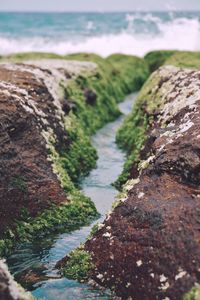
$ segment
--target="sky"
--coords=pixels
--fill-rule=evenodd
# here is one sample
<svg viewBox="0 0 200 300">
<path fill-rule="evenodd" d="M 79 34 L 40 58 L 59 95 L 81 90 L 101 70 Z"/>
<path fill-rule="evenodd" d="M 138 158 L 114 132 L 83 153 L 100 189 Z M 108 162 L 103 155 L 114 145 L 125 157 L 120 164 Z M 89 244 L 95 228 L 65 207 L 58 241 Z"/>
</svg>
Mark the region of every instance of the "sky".
<svg viewBox="0 0 200 300">
<path fill-rule="evenodd" d="M 0 11 L 133 11 L 138 10 L 142 11 L 167 10 L 191 10 L 195 11 L 200 10 L 200 0 L 0 0 Z"/>
</svg>

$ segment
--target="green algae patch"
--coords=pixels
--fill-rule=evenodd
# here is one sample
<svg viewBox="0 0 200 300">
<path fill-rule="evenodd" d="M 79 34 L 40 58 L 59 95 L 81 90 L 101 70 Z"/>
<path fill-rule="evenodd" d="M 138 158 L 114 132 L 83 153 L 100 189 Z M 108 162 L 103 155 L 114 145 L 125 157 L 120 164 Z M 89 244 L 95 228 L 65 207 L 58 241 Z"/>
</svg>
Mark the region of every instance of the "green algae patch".
<svg viewBox="0 0 200 300">
<path fill-rule="evenodd" d="M 178 52 L 175 50 L 162 50 L 158 51 L 152 51 L 146 54 L 144 58 L 149 67 L 149 71 L 152 73 L 153 72 L 161 66 L 171 57 Z"/>
<path fill-rule="evenodd" d="M 149 75 L 148 67 L 144 59 L 134 56 L 119 54 L 114 54 L 105 59 L 113 65 L 115 69 L 116 75 L 122 86 L 122 89 L 125 95 L 126 94 L 131 93 L 139 90 L 148 77 Z"/>
<path fill-rule="evenodd" d="M 124 165 L 123 172 L 118 178 L 114 185 L 117 189 L 121 190 L 122 187 L 130 177 L 131 169 L 134 163 L 139 164 L 140 160 L 140 152 L 144 145 L 147 139 L 147 132 L 149 127 L 154 120 L 154 115 L 156 118 L 156 112 L 162 104 L 162 98 L 159 92 L 158 86 L 160 85 L 160 77 L 158 73 L 153 73 L 149 78 L 142 88 L 138 96 L 134 105 L 131 113 L 126 117 L 124 122 L 118 131 L 116 137 L 116 141 L 120 148 L 127 152 L 127 159 Z"/>
<path fill-rule="evenodd" d="M 200 298 L 200 287 L 199 285 L 193 288 L 192 289 L 190 292 L 185 295 L 183 299 L 186 300 L 199 300 Z"/>
<path fill-rule="evenodd" d="M 114 184 L 116 188 L 120 190 L 123 184 L 125 184 L 128 179 L 130 175 L 131 166 L 133 165 L 133 162 L 139 161 L 139 154 L 147 138 L 146 132 L 148 127 L 148 122 L 149 122 L 147 114 L 146 115 L 142 109 L 141 103 L 138 99 L 133 109 L 131 114 L 127 117 L 117 133 L 116 137 L 116 141 L 120 148 L 126 151 L 127 157 L 122 173 Z"/>
<path fill-rule="evenodd" d="M 89 76 L 79 76 L 75 81 L 71 81 L 66 88 L 65 92 L 66 94 L 66 102 L 68 98 L 73 102 L 74 106 L 74 110 L 73 115 L 77 116 L 77 120 L 81 126 L 84 131 L 86 135 L 90 135 L 94 133 L 105 124 L 117 118 L 120 114 L 117 104 L 112 92 L 112 85 L 107 80 L 97 73 L 96 75 L 88 77 Z"/>
<path fill-rule="evenodd" d="M 195 70 L 200 69 L 200 52 L 177 52 L 165 61 L 165 65 L 172 65 L 177 67 L 193 69 Z"/>
<path fill-rule="evenodd" d="M 195 69 L 200 69 L 200 52 L 181 51 L 171 50 L 162 50 L 160 51 L 153 51 L 146 54 L 144 58 L 149 67 L 149 71 L 152 72 L 164 65 L 172 65 L 177 67 Z"/>
<path fill-rule="evenodd" d="M 21 62 L 26 60 L 30 60 L 47 59 L 63 59 L 65 58 L 61 55 L 59 55 L 54 53 L 38 52 L 23 52 L 25 53 L 20 53 L 12 54 L 0 57 L 0 62 L 8 61 L 13 62 Z"/>
<path fill-rule="evenodd" d="M 85 251 L 83 247 L 79 247 L 73 251 L 67 256 L 67 260 L 65 264 L 61 269 L 64 276 L 68 278 L 68 279 L 77 280 L 80 282 L 84 282 L 87 281 L 89 272 L 94 268 L 92 261 L 91 254 L 86 251 Z"/>
<path fill-rule="evenodd" d="M 71 59 L 85 61 L 90 61 L 96 63 L 99 67 L 99 73 L 100 77 L 97 79 L 104 79 L 109 84 L 109 88 L 110 92 L 115 99 L 116 103 L 122 101 L 125 95 L 132 92 L 139 90 L 143 83 L 145 82 L 149 75 L 148 66 L 144 59 L 135 56 L 120 54 L 114 54 L 105 59 L 95 54 L 79 53 L 67 56 L 67 59 Z"/>
<path fill-rule="evenodd" d="M 79 183 L 80 179 L 87 175 L 92 169 L 96 167 L 96 162 L 98 157 L 96 150 L 91 143 L 89 134 L 84 129 L 80 119 L 74 115 L 70 114 L 65 122 L 67 122 L 66 129 L 70 142 L 67 148 L 62 147 L 58 150 L 59 158 L 57 156 L 57 163 L 59 160 L 59 166 L 60 164 L 59 170 L 55 173 L 60 174 L 61 172 L 61 166 L 65 173 L 66 171 L 68 175 L 73 183 Z M 67 184 L 65 184 L 65 190 L 66 192 L 70 189 L 67 189 Z"/>
<path fill-rule="evenodd" d="M 8 229 L 4 236 L 4 239 L 0 240 L 0 257 L 2 257 L 9 253 L 10 250 L 17 244 L 25 242 L 29 242 L 38 237 L 44 235 L 52 233 L 56 233 L 69 232 L 73 230 L 77 229 L 84 225 L 88 224 L 99 216 L 96 209 L 94 204 L 89 198 L 85 196 L 79 191 L 74 189 L 70 197 L 70 202 L 65 204 L 64 203 L 59 206 L 53 205 L 48 209 L 44 211 L 38 216 L 34 218 L 26 216 L 24 220 L 20 220 L 16 221 L 14 230 Z"/>
</svg>

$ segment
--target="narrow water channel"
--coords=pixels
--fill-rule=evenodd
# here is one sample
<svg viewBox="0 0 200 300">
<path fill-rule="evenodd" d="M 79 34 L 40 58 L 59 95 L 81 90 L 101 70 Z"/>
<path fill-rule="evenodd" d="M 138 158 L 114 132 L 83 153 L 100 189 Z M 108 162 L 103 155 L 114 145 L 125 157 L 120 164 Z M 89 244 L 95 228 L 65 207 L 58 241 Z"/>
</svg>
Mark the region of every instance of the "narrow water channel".
<svg viewBox="0 0 200 300">
<path fill-rule="evenodd" d="M 54 267 L 57 261 L 64 257 L 68 253 L 80 245 L 79 244 L 85 241 L 91 230 L 92 225 L 83 227 L 71 233 L 66 233 L 58 235 L 49 235 L 31 243 L 25 243 L 17 248 L 15 252 L 10 255 L 7 259 L 8 265 L 13 275 L 23 274 L 23 271 L 31 270 L 33 276 L 41 278 L 38 283 L 27 287 L 32 290 L 32 294 L 38 299 L 49 300 L 65 300 L 98 299 L 103 300 L 112 299 L 109 292 L 97 290 L 86 284 L 81 284 L 72 280 L 68 280 L 64 278 L 60 279 L 58 274 Z M 95 134 L 92 139 L 93 145 L 97 149 L 99 158 L 96 169 L 92 171 L 88 177 L 83 180 L 82 185 L 83 192 L 93 200 L 101 217 L 95 223 L 103 221 L 107 212 L 111 209 L 112 203 L 118 192 L 111 184 L 115 181 L 121 172 L 125 158 L 124 154 L 117 146 L 115 142 L 116 133 L 119 127 L 122 123 L 125 115 L 130 113 L 136 94 L 131 94 L 119 105 L 120 109 L 123 114 L 115 121 L 106 125 Z"/>
</svg>

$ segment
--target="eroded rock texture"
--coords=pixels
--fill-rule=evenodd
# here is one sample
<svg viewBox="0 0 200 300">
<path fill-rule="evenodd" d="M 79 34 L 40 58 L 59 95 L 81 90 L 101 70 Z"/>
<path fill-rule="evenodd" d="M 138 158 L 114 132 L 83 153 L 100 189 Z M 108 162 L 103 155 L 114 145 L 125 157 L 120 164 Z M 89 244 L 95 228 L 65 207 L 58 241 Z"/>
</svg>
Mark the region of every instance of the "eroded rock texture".
<svg viewBox="0 0 200 300">
<path fill-rule="evenodd" d="M 33 216 L 47 208 L 51 204 L 58 204 L 67 201 L 65 193 L 61 187 L 59 179 L 54 171 L 52 162 L 49 158 L 49 152 L 53 145 L 56 149 L 62 148 L 63 152 L 67 148 L 70 142 L 65 128 L 64 119 L 63 101 L 64 97 L 60 86 L 62 83 L 66 85 L 70 78 L 74 78 L 82 73 L 94 73 L 96 68 L 96 64 L 90 63 L 54 60 L 45 60 L 38 62 L 38 67 L 36 60 L 32 66 L 31 62 L 24 64 L 1 64 L 0 69 L 0 176 L 0 218 L 1 222 L 0 231 L 0 235 L 8 227 L 12 224 L 14 219 L 19 217 L 23 212 L 24 207 Z"/>
<path fill-rule="evenodd" d="M 100 284 L 115 290 L 116 294 L 124 299 L 150 300 L 159 299 L 182 299 L 184 294 L 193 286 L 200 281 L 200 72 L 180 69 L 173 67 L 163 67 L 153 74 L 141 93 L 141 105 L 145 104 L 144 111 L 154 118 L 150 123 L 149 135 L 151 140 L 146 150 L 146 161 L 140 164 L 140 176 L 127 183 L 128 194 L 107 218 L 101 228 L 92 239 L 86 243 L 85 249 L 90 252 L 95 267 L 89 276 Z"/>
</svg>

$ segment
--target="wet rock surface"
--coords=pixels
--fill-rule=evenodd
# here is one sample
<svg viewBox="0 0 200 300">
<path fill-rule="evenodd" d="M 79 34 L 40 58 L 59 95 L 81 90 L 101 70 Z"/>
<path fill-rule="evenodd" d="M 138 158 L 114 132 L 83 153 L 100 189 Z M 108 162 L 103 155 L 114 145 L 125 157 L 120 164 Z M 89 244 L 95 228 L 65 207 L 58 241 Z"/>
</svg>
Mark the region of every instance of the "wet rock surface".
<svg viewBox="0 0 200 300">
<path fill-rule="evenodd" d="M 49 158 L 49 153 L 50 143 L 53 143 L 56 149 L 63 148 L 66 152 L 71 141 L 70 140 L 64 127 L 64 116 L 73 108 L 71 103 L 65 104 L 66 110 L 62 106 L 62 98 L 60 84 L 62 82 L 67 83 L 70 78 L 74 78 L 82 72 L 95 72 L 96 65 L 92 63 L 70 62 L 65 62 L 57 60 L 50 61 L 46 60 L 39 62 L 40 66 L 37 66 L 37 61 L 26 64 L 1 64 L 0 67 L 0 170 L 0 218 L 1 222 L 0 231 L 0 235 L 9 227 L 13 224 L 13 220 L 22 216 L 24 206 L 33 218 L 36 214 L 53 204 L 58 204 L 68 201 L 62 188 L 58 177 L 53 170 L 53 165 Z"/>
<path fill-rule="evenodd" d="M 95 266 L 88 276 L 99 284 L 112 289 L 123 299 L 182 299 L 184 294 L 190 290 L 195 284 L 200 282 L 200 71 L 185 70 L 167 66 L 158 70 L 150 79 L 144 88 L 142 101 L 146 103 L 145 112 L 154 117 L 150 123 L 149 138 L 146 143 L 145 154 L 146 161 L 141 161 L 138 167 L 139 171 L 132 173 L 136 176 L 126 184 L 127 194 L 107 218 L 93 238 L 86 242 L 85 249 L 91 254 L 92 262 Z M 148 101 L 152 101 L 151 109 L 148 106 Z"/>
</svg>

